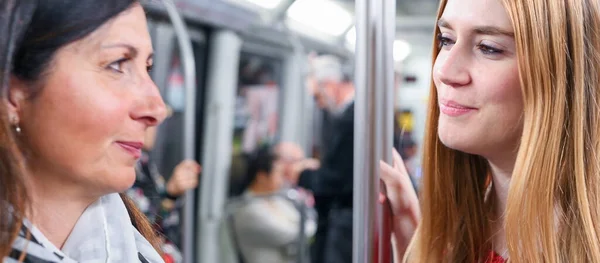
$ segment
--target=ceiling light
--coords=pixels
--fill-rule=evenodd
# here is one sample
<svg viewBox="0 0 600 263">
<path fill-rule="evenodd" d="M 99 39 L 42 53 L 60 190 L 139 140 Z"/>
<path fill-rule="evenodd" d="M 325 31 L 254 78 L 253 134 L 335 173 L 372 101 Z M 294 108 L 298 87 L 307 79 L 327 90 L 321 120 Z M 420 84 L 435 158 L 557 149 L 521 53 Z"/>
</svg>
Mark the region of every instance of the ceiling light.
<svg viewBox="0 0 600 263">
<path fill-rule="evenodd" d="M 402 61 L 408 57 L 408 56 L 411 52 L 411 47 L 409 43 L 403 40 L 395 40 L 393 44 L 393 52 L 394 60 L 397 61 Z"/>
<path fill-rule="evenodd" d="M 293 20 L 310 27 L 315 30 L 338 37 L 342 35 L 352 24 L 353 18 L 349 11 L 330 0 L 296 0 L 289 9 L 287 13 L 288 17 Z"/>
<path fill-rule="evenodd" d="M 228 0 L 231 2 L 245 6 L 251 8 L 252 6 L 257 7 L 264 9 L 274 9 L 278 7 L 282 2 L 284 0 Z"/>
</svg>

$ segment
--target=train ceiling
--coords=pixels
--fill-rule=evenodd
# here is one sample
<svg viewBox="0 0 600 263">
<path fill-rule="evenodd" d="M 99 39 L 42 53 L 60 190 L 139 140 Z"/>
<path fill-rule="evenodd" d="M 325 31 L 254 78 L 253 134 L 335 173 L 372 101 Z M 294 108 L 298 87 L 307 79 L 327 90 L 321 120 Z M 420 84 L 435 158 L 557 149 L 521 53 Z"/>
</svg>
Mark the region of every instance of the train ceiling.
<svg viewBox="0 0 600 263">
<path fill-rule="evenodd" d="M 282 21 L 289 28 L 302 34 L 317 39 L 345 46 L 348 50 L 353 51 L 354 47 L 354 39 L 356 34 L 354 26 L 354 16 L 355 0 L 229 0 L 223 0 L 253 10 L 259 14 L 265 24 L 275 24 Z M 416 33 L 429 35 L 433 30 L 434 23 L 439 0 L 396 0 L 397 12 L 397 36 Z M 399 60 L 404 59 L 410 51 L 406 41 L 399 39 L 395 44 L 395 57 Z"/>
<path fill-rule="evenodd" d="M 345 53 L 350 55 L 353 51 L 353 44 L 355 36 L 354 23 L 354 0 L 173 0 L 180 10 L 188 20 L 220 27 L 226 27 L 237 31 L 249 37 L 266 38 L 270 35 L 276 35 L 281 33 L 292 32 L 305 44 L 312 46 L 322 46 L 325 50 L 340 54 Z M 398 42 L 394 45 L 399 49 L 406 49 L 406 45 L 401 38 L 408 35 L 430 35 L 434 27 L 435 15 L 439 0 L 396 0 L 397 8 L 397 21 L 396 25 Z M 402 59 L 406 55 L 400 55 L 398 60 Z M 346 47 L 342 52 L 339 47 Z M 278 37 L 270 37 L 271 40 Z"/>
</svg>

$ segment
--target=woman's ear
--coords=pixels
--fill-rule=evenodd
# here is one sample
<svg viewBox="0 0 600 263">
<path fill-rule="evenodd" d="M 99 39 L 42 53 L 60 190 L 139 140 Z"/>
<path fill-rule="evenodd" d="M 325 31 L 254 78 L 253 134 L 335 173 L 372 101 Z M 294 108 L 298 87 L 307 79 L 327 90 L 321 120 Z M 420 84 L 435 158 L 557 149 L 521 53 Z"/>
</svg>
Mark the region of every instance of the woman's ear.
<svg viewBox="0 0 600 263">
<path fill-rule="evenodd" d="M 26 100 L 27 96 L 26 85 L 24 82 L 13 76 L 11 76 L 9 85 L 8 90 L 8 95 L 6 99 L 7 110 L 12 122 L 12 118 L 19 118 L 19 112 L 21 112 Z"/>
</svg>

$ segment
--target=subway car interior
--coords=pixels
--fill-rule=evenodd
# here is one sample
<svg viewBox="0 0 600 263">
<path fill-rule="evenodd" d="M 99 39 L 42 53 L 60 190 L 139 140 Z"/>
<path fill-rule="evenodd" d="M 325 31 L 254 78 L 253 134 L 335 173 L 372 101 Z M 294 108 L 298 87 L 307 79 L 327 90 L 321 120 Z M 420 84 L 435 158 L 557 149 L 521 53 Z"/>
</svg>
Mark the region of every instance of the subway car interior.
<svg viewBox="0 0 600 263">
<path fill-rule="evenodd" d="M 145 263 L 371 263 L 416 262 L 600 262 L 600 29 L 600 0 L 127 0 L 0 0 L 0 89 L 4 104 L 0 117 L 0 263 L 140 262 Z"/>
<path fill-rule="evenodd" d="M 156 145 L 149 154 L 167 181 L 182 159 L 193 159 L 202 166 L 198 187 L 188 191 L 182 201 L 180 217 L 175 218 L 178 232 L 168 237 L 174 248 L 169 255 L 171 262 L 274 262 L 311 262 L 310 246 L 314 243 L 315 226 L 319 216 L 309 203 L 297 205 L 298 196 L 311 196 L 300 190 L 277 191 L 282 198 L 276 201 L 275 211 L 269 210 L 271 194 L 249 196 L 247 187 L 252 158 L 262 158 L 260 150 L 284 143 L 292 144 L 302 153 L 299 158 L 318 161 L 323 155 L 331 114 L 320 108 L 308 86 L 315 69 L 312 63 L 319 57 L 334 58 L 340 64 L 346 78 L 354 79 L 357 47 L 357 4 L 352 0 L 173 0 L 144 2 L 151 37 L 155 51 L 154 66 L 151 74 L 169 109 L 169 116 L 158 128 Z M 419 179 L 420 145 L 423 140 L 430 79 L 432 43 L 438 0 L 396 0 L 392 27 L 393 73 L 393 107 L 394 147 L 400 151 L 411 170 L 411 176 L 416 186 Z M 259 220 L 251 224 L 265 224 L 252 230 L 244 229 L 251 220 Z M 269 242 L 269 236 L 281 243 L 261 246 L 252 243 Z M 282 222 L 275 220 L 279 213 L 283 214 Z M 259 173 L 254 182 L 264 179 Z M 263 237 L 257 228 L 267 232 Z"/>
</svg>

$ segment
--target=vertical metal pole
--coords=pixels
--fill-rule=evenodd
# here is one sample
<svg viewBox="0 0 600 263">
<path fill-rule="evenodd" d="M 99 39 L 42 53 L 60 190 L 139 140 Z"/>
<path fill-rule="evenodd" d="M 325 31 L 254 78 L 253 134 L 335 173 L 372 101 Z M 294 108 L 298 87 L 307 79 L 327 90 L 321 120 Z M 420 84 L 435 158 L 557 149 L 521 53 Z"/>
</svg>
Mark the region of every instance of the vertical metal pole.
<svg viewBox="0 0 600 263">
<path fill-rule="evenodd" d="M 395 40 L 396 20 L 396 1 L 383 0 L 382 11 L 382 43 L 381 41 L 382 53 L 381 62 L 383 78 L 383 92 L 382 104 L 379 104 L 382 111 L 382 129 L 379 134 L 383 145 L 381 149 L 383 158 L 389 164 L 392 160 L 394 111 L 394 68 L 393 45 Z M 386 201 L 382 206 L 380 210 L 380 219 L 381 223 L 379 231 L 379 263 L 392 263 L 391 233 L 392 229 L 391 214 L 391 205 Z M 385 185 L 381 183 L 380 187 L 386 192 Z"/>
<path fill-rule="evenodd" d="M 378 4 L 381 0 L 356 0 L 355 6 L 357 37 L 356 46 L 355 79 L 356 96 L 355 100 L 354 177 L 354 185 L 353 256 L 353 263 L 366 263 L 372 261 L 375 251 L 374 243 L 375 237 L 377 205 L 375 205 L 377 200 L 373 198 L 379 190 L 379 182 L 377 182 L 377 172 L 372 161 L 377 158 L 378 153 L 372 140 L 375 136 L 375 128 L 377 124 L 377 119 L 373 118 L 375 114 L 374 95 L 376 66 L 375 61 L 376 41 L 375 37 L 377 26 L 373 6 Z"/>
<path fill-rule="evenodd" d="M 197 262 L 205 263 L 224 262 L 220 256 L 219 230 L 223 219 L 223 211 L 227 198 L 227 190 L 232 152 L 232 142 L 234 126 L 234 114 L 241 46 L 243 41 L 235 32 L 228 30 L 217 30 L 211 34 L 208 63 L 212 66 L 208 68 L 207 79 L 207 94 L 205 102 L 206 108 L 204 119 L 203 147 L 202 152 L 203 175 L 201 179 L 200 201 L 196 209 L 200 210 L 197 225 L 198 231 L 191 234 L 196 236 L 198 242 L 195 248 L 198 255 Z"/>
<path fill-rule="evenodd" d="M 190 38 L 187 29 L 183 20 L 172 1 L 164 1 L 165 7 L 175 30 L 177 36 L 184 75 L 184 80 L 186 100 L 185 104 L 183 138 L 184 143 L 183 147 L 184 151 L 183 155 L 185 159 L 195 160 L 195 155 L 194 148 L 196 144 L 195 142 L 196 100 L 196 71 L 193 51 Z M 185 263 L 189 263 L 193 261 L 194 215 L 194 191 L 190 190 L 185 193 L 185 202 L 183 212 L 182 244 L 183 260 Z"/>
<path fill-rule="evenodd" d="M 382 207 L 378 202 L 378 196 L 381 189 L 379 175 L 379 160 L 391 161 L 393 101 L 393 58 L 392 49 L 395 29 L 389 24 L 392 15 L 395 19 L 395 3 L 391 5 L 390 0 L 356 0 L 356 25 L 357 31 L 355 72 L 356 100 L 355 105 L 354 192 L 354 224 L 353 263 L 360 263 L 373 262 L 376 257 L 382 262 L 391 262 L 390 240 L 389 235 L 391 222 L 383 220 L 389 212 L 388 206 Z"/>
<path fill-rule="evenodd" d="M 289 142 L 300 143 L 302 142 L 300 131 L 304 125 L 297 116 L 302 116 L 303 111 L 302 106 L 303 106 L 302 95 L 306 92 L 302 85 L 302 70 L 301 66 L 303 53 L 299 50 L 295 48 L 293 52 L 285 59 L 284 78 L 284 84 L 280 89 L 283 94 L 284 102 L 281 106 L 282 115 L 280 119 L 281 135 L 281 140 Z"/>
</svg>

